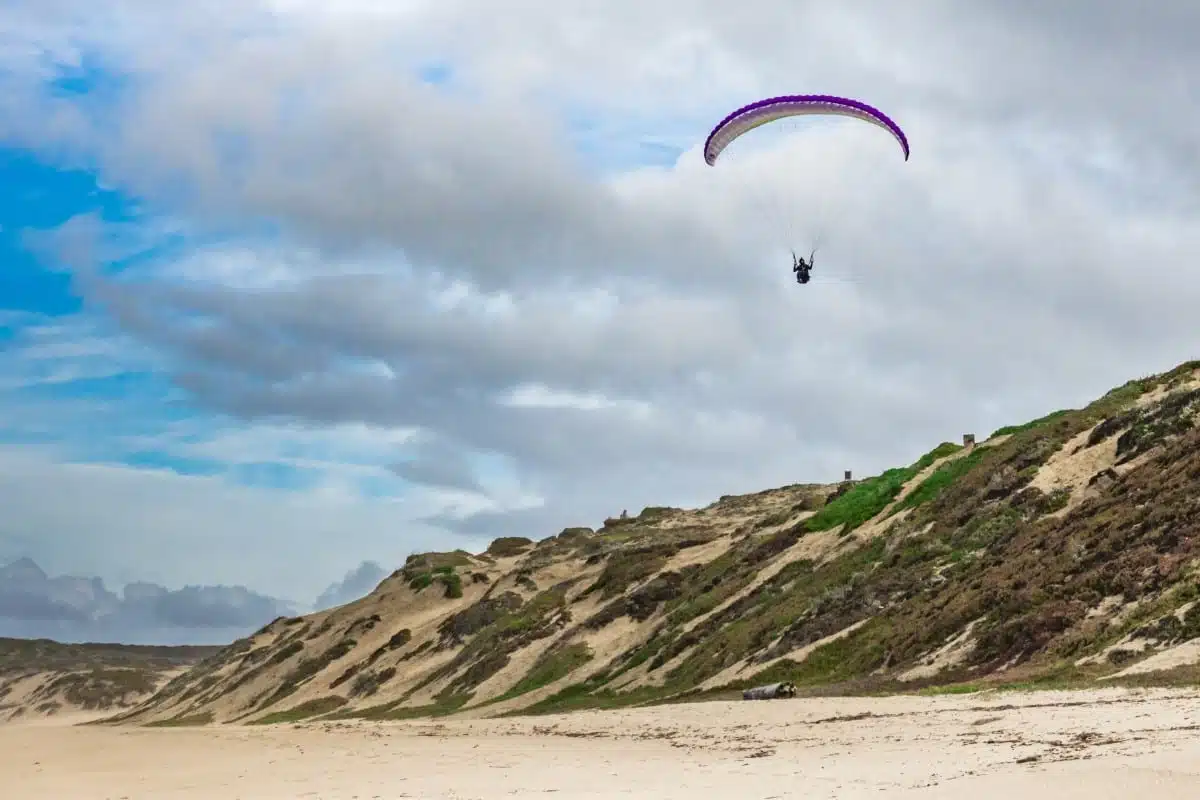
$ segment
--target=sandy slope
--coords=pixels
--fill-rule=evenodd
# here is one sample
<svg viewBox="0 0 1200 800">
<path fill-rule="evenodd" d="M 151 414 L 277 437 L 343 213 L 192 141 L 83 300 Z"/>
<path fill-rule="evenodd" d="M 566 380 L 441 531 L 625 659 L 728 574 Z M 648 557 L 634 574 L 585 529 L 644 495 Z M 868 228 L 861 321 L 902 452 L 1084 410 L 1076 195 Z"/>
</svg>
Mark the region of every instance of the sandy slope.
<svg viewBox="0 0 1200 800">
<path fill-rule="evenodd" d="M 46 722 L 0 726 L 0 764 L 7 800 L 110 798 L 432 798 L 655 798 L 659 800 L 702 797 L 773 798 L 996 798 L 1105 800 L 1143 795 L 1162 800 L 1200 797 L 1200 693 L 1105 690 L 1076 693 L 998 694 L 951 697 L 838 698 L 746 703 L 707 703 L 548 717 L 383 724 L 319 723 L 309 726 L 174 728 L 71 727 Z"/>
<path fill-rule="evenodd" d="M 1011 496 L 982 501 L 984 485 L 936 513 L 954 516 L 938 526 L 926 507 L 898 507 L 944 466 L 1003 448 L 1013 434 L 1002 434 L 935 460 L 909 479 L 895 496 L 876 503 L 870 486 L 840 507 L 876 512 L 847 533 L 832 522 L 801 535 L 800 525 L 848 486 L 796 484 L 746 495 L 730 495 L 699 509 L 647 508 L 640 515 L 607 520 L 599 531 L 576 527 L 540 541 L 498 540 L 483 554 L 418 554 L 363 599 L 318 614 L 276 621 L 168 687 L 127 716 L 130 723 L 205 718 L 222 722 L 360 712 L 389 707 L 387 714 L 465 701 L 460 713 L 479 718 L 533 705 L 598 674 L 605 690 L 647 689 L 689 679 L 707 690 L 746 679 L 786 659 L 797 662 L 866 624 L 864 615 L 895 610 L 949 579 L 970 597 L 993 588 L 980 558 L 989 544 L 964 549 L 947 533 L 972 519 L 981 525 L 993 500 L 1021 516 L 1065 517 L 1090 499 L 1104 501 L 1112 487 L 1178 439 L 1177 425 L 1198 401 L 1189 395 L 1174 395 L 1155 389 L 1103 413 L 1058 417 L 1075 435 L 1033 437 L 990 461 L 987 491 Z M 912 540 L 911 558 L 937 566 L 929 575 L 908 574 L 910 561 L 878 571 L 856 568 L 855 578 L 874 585 L 870 606 L 859 607 L 852 581 L 784 609 L 786 616 L 769 614 L 760 600 L 780 588 L 771 582 L 801 560 L 834 579 L 838 560 L 880 539 L 889 557 Z M 944 620 L 933 640 L 915 631 L 923 652 L 914 651 L 899 633 L 889 645 L 905 651 L 904 663 L 888 663 L 893 678 L 929 681 L 974 658 L 980 639 L 971 625 L 993 630 L 995 618 Z M 1080 652 L 1078 666 L 1108 665 L 1110 655 L 1147 657 L 1174 647 L 1138 669 L 1147 672 L 1191 666 L 1200 658 L 1200 644 L 1178 646 L 1196 633 L 1182 617 L 1173 639 L 1125 639 L 1100 653 Z M 1181 542 L 1177 554 L 1119 574 L 1130 587 L 1150 574 L 1173 576 L 1133 602 L 1164 602 L 1154 613 L 1175 613 L 1163 591 L 1181 580 L 1178 557 L 1192 557 Z M 1097 641 L 1136 610 L 1134 604 L 1115 605 L 1076 587 L 1095 608 L 1080 636 Z M 745 625 L 714 650 L 708 643 L 723 636 L 734 606 L 775 629 Z M 1118 441 L 1131 430 L 1149 447 L 1136 458 L 1118 465 Z M 1200 373 L 1180 373 L 1171 385 L 1178 391 L 1200 384 Z M 1078 555 L 1091 545 L 1085 531 L 1063 545 Z M 1089 447 L 1090 436 L 1102 424 L 1109 435 Z M 998 529 L 989 522 L 979 541 L 991 543 Z M 908 588 L 882 591 L 890 575 Z M 459 584 L 439 582 L 447 569 Z M 1137 509 L 1125 508 L 1121 518 L 1135 519 Z M 1109 549 L 1116 564 L 1123 542 Z M 995 525 L 1018 525 L 1010 514 Z M 944 605 L 921 618 L 943 616 Z M 1101 531 L 1105 521 L 1086 516 Z"/>
</svg>

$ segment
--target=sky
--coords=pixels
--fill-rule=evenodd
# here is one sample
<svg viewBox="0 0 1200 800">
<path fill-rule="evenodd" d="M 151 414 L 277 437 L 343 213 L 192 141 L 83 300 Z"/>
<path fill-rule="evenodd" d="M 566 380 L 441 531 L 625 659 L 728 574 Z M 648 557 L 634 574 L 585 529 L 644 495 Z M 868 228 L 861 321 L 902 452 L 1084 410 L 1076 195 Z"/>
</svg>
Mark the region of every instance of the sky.
<svg viewBox="0 0 1200 800">
<path fill-rule="evenodd" d="M 702 506 L 722 495 L 873 473 L 911 461 L 936 444 L 1085 403 L 1116 385 L 1196 356 L 1200 90 L 1197 3 L 1033 2 L 706 0 L 487 3 L 482 0 L 191 0 L 11 0 L 0 9 L 0 563 L 29 556 L 49 573 L 98 576 L 111 583 L 240 584 L 277 597 L 309 599 L 368 559 L 391 569 L 414 551 L 482 548 L 497 535 L 544 536 L 648 505 Z M 882 108 L 908 132 L 911 161 L 877 127 L 818 117 L 736 144 L 711 168 L 700 157 L 707 131 L 731 110 L 763 97 L 796 93 L 850 95 Z M 820 244 L 811 284 L 794 284 L 788 248 Z"/>
</svg>

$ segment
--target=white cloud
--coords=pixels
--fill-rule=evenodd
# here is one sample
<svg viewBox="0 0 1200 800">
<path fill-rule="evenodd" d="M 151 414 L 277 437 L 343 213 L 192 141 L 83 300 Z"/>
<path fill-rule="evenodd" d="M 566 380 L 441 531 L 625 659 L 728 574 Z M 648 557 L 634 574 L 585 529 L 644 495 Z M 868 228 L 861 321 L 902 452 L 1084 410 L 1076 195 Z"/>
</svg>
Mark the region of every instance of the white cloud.
<svg viewBox="0 0 1200 800">
<path fill-rule="evenodd" d="M 182 422 L 170 425 L 155 435 L 130 439 L 128 443 L 150 448 L 160 448 L 180 456 L 213 460 L 225 464 L 243 464 L 269 462 L 291 465 L 372 469 L 388 462 L 412 439 L 413 431 L 381 428 L 352 423 L 316 429 L 287 425 L 264 424 L 251 427 L 233 427 L 214 430 L 210 425 Z"/>
<path fill-rule="evenodd" d="M 464 543 L 460 537 L 439 532 L 415 520 L 442 511 L 446 506 L 400 501 L 363 502 L 361 495 L 326 491 L 300 493 L 232 486 L 219 478 L 181 476 L 166 470 L 134 469 L 115 465 L 63 463 L 70 453 L 47 448 L 0 446 L 0 503 L 5 508 L 6 527 L 36 538 L 37 561 L 51 573 L 133 574 L 167 585 L 224 583 L 241 584 L 279 596 L 314 597 L 333 577 L 358 565 L 362 552 L 374 552 L 383 563 L 398 564 L 417 545 L 453 547 Z M 465 543 L 480 547 L 482 539 Z"/>
<path fill-rule="evenodd" d="M 87 321 L 78 319 L 54 320 L 34 315 L 14 316 L 12 321 L 13 335 L 0 350 L 0 388 L 7 391 L 113 377 L 147 368 L 153 363 L 154 351 L 137 342 L 101 329 Z"/>
<path fill-rule="evenodd" d="M 616 403 L 598 394 L 584 394 L 555 390 L 536 384 L 524 384 L 513 389 L 502 399 L 501 403 L 518 408 L 566 408 L 586 411 L 613 407 Z"/>
<path fill-rule="evenodd" d="M 641 504 L 703 503 L 723 493 L 889 467 L 937 443 L 1085 401 L 1132 375 L 1167 368 L 1191 355 L 1200 284 L 1192 267 L 1200 152 L 1192 134 L 1200 115 L 1188 92 L 1200 58 L 1182 33 L 1200 26 L 1200 7 L 1168 1 L 1141 9 L 1107 0 L 1035 14 L 1020 0 L 1003 3 L 628 2 L 509 2 L 501 15 L 480 0 L 420 3 L 71 3 L 60 0 L 23 13 L 29 41 L 80 41 L 130 72 L 129 92 L 115 109 L 56 107 L 50 138 L 98 161 L 105 182 L 139 194 L 148 208 L 231 240 L 144 264 L 118 281 L 91 276 L 81 284 L 92 301 L 168 366 L 190 403 L 240 419 L 251 431 L 176 447 L 236 460 L 261 454 L 348 470 L 311 497 L 343 509 L 340 538 L 357 543 L 342 569 L 372 557 L 386 506 L 361 501 L 350 473 L 396 447 L 387 464 L 423 485 L 421 514 L 472 534 L 545 534 Z M 890 112 L 910 134 L 914 156 L 905 164 L 888 138 L 869 126 L 812 124 L 779 148 L 742 152 L 714 170 L 702 165 L 696 144 L 724 113 L 754 97 L 794 90 L 858 95 Z M 260 494 L 201 511 L 207 523 L 272 529 L 301 501 Z M 825 233 L 812 285 L 795 287 L 786 250 L 818 232 Z M 688 147 L 674 165 L 615 169 L 641 141 Z M 800 241 L 775 237 L 759 199 L 770 195 Z M 449 88 L 422 86 L 415 71 L 434 61 L 451 67 Z M 378 431 L 419 431 L 424 443 L 377 441 Z M 433 529 L 412 526 L 412 540 L 434 541 Z M 580 153 L 608 136 L 613 152 Z"/>
</svg>

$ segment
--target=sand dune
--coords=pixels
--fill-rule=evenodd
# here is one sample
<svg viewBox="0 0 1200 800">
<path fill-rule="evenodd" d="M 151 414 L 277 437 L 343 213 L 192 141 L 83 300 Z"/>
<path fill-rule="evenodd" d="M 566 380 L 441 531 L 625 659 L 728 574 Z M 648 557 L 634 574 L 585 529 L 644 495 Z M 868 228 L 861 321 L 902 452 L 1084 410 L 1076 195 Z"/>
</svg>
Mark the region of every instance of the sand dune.
<svg viewBox="0 0 1200 800">
<path fill-rule="evenodd" d="M 56 721 L 0 725 L 0 762 L 7 800 L 115 798 L 209 798 L 263 800 L 302 798 L 479 798 L 657 798 L 735 797 L 746 800 L 774 798 L 995 798 L 1108 800 L 1145 794 L 1160 800 L 1200 797 L 1200 692 L 1112 690 L 1069 693 L 993 694 L 946 697 L 841 698 L 693 704 L 539 717 L 385 723 L 332 722 L 298 726 L 224 726 L 193 728 L 72 727 Z"/>
</svg>

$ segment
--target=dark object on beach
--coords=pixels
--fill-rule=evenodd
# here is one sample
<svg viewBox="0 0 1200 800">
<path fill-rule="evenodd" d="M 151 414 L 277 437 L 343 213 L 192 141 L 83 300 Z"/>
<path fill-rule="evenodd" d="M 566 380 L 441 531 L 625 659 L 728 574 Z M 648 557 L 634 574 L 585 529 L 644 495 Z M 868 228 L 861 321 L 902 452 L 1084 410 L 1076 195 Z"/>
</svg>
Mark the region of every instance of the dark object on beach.
<svg viewBox="0 0 1200 800">
<path fill-rule="evenodd" d="M 743 691 L 743 700 L 763 700 L 789 698 L 794 698 L 796 695 L 796 688 L 794 684 L 785 682 L 757 687 Z"/>
</svg>

